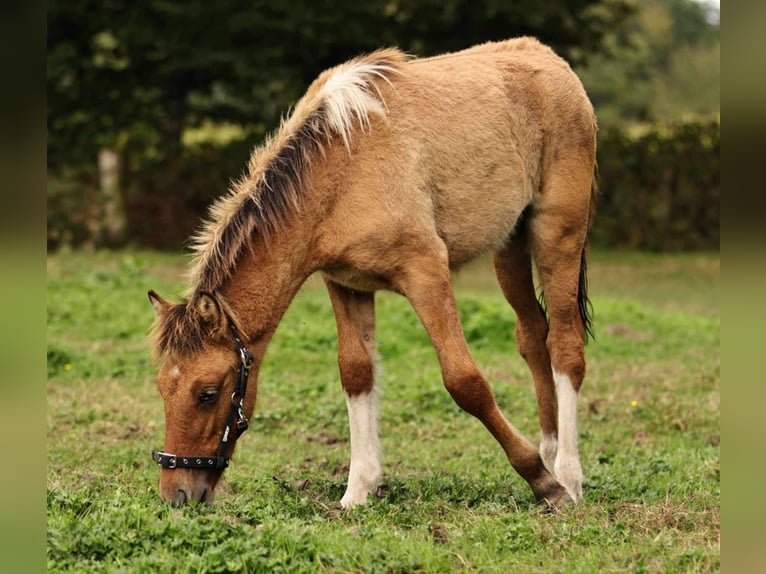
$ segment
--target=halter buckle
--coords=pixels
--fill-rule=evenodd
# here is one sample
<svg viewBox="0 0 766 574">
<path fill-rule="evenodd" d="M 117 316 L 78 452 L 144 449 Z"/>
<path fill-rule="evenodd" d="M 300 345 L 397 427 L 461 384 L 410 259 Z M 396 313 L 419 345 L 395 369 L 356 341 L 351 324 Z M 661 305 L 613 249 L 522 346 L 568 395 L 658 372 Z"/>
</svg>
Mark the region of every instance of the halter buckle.
<svg viewBox="0 0 766 574">
<path fill-rule="evenodd" d="M 238 409 L 236 425 L 237 425 L 238 435 L 240 435 L 248 429 L 249 425 L 248 420 L 245 416 L 241 406 Z"/>
<path fill-rule="evenodd" d="M 239 350 L 240 359 L 243 366 L 248 371 L 252 366 L 254 358 L 252 354 L 249 350 L 244 347 L 240 347 Z"/>
</svg>

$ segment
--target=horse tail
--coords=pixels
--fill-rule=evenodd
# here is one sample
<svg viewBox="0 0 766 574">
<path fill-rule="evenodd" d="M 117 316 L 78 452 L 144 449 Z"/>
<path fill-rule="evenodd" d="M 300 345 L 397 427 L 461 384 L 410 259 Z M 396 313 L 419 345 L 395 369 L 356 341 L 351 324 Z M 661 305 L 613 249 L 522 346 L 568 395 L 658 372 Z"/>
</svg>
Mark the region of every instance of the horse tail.
<svg viewBox="0 0 766 574">
<path fill-rule="evenodd" d="M 592 225 L 593 218 L 595 211 L 595 202 L 598 191 L 598 164 L 594 163 L 589 210 L 586 228 L 586 238 L 582 249 L 577 298 L 579 312 L 585 331 L 585 337 L 586 343 L 590 336 L 595 340 L 595 335 L 593 325 L 593 308 L 588 293 L 587 260 L 588 234 Z"/>
</svg>

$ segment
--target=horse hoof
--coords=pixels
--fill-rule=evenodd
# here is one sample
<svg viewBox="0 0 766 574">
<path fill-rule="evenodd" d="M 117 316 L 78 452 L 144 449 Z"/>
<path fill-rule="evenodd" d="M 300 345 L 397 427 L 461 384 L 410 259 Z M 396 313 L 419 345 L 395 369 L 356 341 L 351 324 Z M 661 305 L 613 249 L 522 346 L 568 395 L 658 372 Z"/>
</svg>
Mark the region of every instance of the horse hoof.
<svg viewBox="0 0 766 574">
<path fill-rule="evenodd" d="M 537 501 L 549 512 L 553 512 L 566 506 L 574 504 L 575 502 L 564 487 L 557 483 L 550 488 L 549 488 L 545 494 L 537 497 Z"/>
</svg>

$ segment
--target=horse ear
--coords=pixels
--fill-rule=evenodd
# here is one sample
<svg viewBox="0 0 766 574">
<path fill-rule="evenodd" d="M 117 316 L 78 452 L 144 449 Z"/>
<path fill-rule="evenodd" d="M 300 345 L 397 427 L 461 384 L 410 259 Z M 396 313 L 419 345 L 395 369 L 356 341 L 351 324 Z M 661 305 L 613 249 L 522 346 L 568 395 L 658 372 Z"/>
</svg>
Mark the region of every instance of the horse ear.
<svg viewBox="0 0 766 574">
<path fill-rule="evenodd" d="M 160 315 L 164 313 L 171 305 L 171 303 L 159 296 L 155 291 L 151 290 L 148 293 L 148 297 L 151 303 L 156 315 Z"/>
<path fill-rule="evenodd" d="M 224 314 L 218 301 L 213 294 L 206 292 L 199 293 L 196 303 L 196 309 L 200 317 L 204 323 L 214 328 L 223 326 L 224 322 Z"/>
</svg>

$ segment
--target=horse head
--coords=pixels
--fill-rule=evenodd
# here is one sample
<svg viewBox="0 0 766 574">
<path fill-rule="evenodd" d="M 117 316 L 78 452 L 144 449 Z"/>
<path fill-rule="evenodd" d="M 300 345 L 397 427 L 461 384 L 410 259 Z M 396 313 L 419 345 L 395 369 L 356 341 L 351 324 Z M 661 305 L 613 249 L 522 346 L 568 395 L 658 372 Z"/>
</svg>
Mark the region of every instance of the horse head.
<svg viewBox="0 0 766 574">
<path fill-rule="evenodd" d="M 155 352 L 161 362 L 156 382 L 164 402 L 165 424 L 164 450 L 152 452 L 154 460 L 161 465 L 160 492 L 162 497 L 177 506 L 191 501 L 212 502 L 215 488 L 233 452 L 236 441 L 248 426 L 245 412 L 252 413 L 255 401 L 255 384 L 247 389 L 252 357 L 240 338 L 239 332 L 222 299 L 211 293 L 197 293 L 187 302 L 172 304 L 150 290 L 149 297 L 156 315 L 154 331 Z"/>
</svg>

